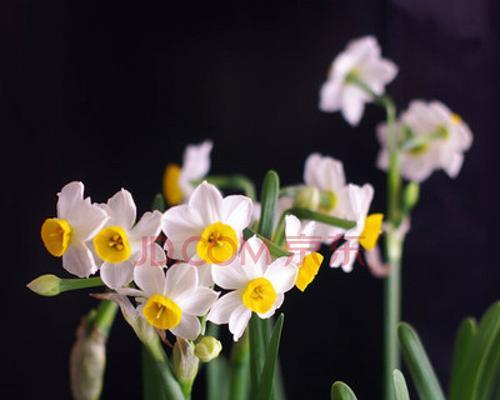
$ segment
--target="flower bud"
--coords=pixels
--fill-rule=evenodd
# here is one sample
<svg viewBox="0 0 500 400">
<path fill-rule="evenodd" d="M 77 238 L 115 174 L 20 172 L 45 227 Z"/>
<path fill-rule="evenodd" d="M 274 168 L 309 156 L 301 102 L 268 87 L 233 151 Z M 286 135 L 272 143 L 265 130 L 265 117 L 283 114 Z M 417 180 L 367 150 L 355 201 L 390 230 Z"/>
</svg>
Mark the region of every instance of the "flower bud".
<svg viewBox="0 0 500 400">
<path fill-rule="evenodd" d="M 203 362 L 207 363 L 218 357 L 222 349 L 222 345 L 220 341 L 215 338 L 211 336 L 205 336 L 195 345 L 195 349 L 194 351 L 196 356 Z"/>
<path fill-rule="evenodd" d="M 190 388 L 198 372 L 199 360 L 195 355 L 194 351 L 195 347 L 193 343 L 178 337 L 173 349 L 173 369 L 174 373 L 181 384 L 181 385 Z"/>
<path fill-rule="evenodd" d="M 321 195 L 319 189 L 315 187 L 303 186 L 305 187 L 300 188 L 295 196 L 293 206 L 295 207 L 306 208 L 312 210 L 316 210 L 320 205 L 320 201 Z"/>
<path fill-rule="evenodd" d="M 405 187 L 403 193 L 402 205 L 402 209 L 404 214 L 408 214 L 416 205 L 418 203 L 420 191 L 420 185 L 415 182 L 409 182 Z"/>
<path fill-rule="evenodd" d="M 30 282 L 27 286 L 28 288 L 37 294 L 43 296 L 55 296 L 61 293 L 61 287 L 62 279 L 54 275 L 50 274 L 39 276 L 39 277 Z"/>
<path fill-rule="evenodd" d="M 75 400 L 98 400 L 102 391 L 106 360 L 105 343 L 105 338 L 98 329 L 88 330 L 88 319 L 84 318 L 78 328 L 76 341 L 71 351 L 70 358 L 70 373 L 71 391 Z"/>
</svg>

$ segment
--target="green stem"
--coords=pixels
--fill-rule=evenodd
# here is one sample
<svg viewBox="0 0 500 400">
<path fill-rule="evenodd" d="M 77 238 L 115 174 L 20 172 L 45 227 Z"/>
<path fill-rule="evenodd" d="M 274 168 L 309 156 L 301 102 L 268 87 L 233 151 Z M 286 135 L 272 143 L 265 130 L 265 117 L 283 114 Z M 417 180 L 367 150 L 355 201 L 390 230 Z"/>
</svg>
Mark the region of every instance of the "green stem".
<svg viewBox="0 0 500 400">
<path fill-rule="evenodd" d="M 242 339 L 233 346 L 230 367 L 230 374 L 231 378 L 230 383 L 230 390 L 229 399 L 234 400 L 245 400 L 248 398 L 249 380 L 249 342 L 248 337 L 246 334 Z"/>
<path fill-rule="evenodd" d="M 237 189 L 242 191 L 247 196 L 254 200 L 256 199 L 256 192 L 255 187 L 252 181 L 248 178 L 243 175 L 235 174 L 229 175 L 211 175 L 203 178 L 208 182 L 216 186 L 221 189 Z"/>
<path fill-rule="evenodd" d="M 108 300 L 103 300 L 99 305 L 95 314 L 89 322 L 88 325 L 88 331 L 90 332 L 96 329 L 103 335 L 106 340 L 109 335 L 109 332 L 113 324 L 118 309 L 118 305 Z"/>
<path fill-rule="evenodd" d="M 60 293 L 64 292 L 69 291 L 81 289 L 98 287 L 105 286 L 100 277 L 94 277 L 90 278 L 78 279 L 79 278 L 71 279 L 61 279 L 60 286 Z"/>
</svg>

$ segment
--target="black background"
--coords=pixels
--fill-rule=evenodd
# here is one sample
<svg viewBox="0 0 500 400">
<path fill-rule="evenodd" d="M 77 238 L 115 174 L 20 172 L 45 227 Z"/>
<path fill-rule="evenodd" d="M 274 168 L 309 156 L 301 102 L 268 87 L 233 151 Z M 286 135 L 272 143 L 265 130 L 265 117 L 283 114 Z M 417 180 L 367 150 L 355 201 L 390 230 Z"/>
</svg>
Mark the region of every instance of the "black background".
<svg viewBox="0 0 500 400">
<path fill-rule="evenodd" d="M 421 203 L 416 210 L 404 257 L 403 286 L 403 318 L 417 327 L 443 382 L 448 379 L 452 343 L 456 327 L 465 315 L 477 316 L 498 297 L 500 278 L 497 262 L 500 215 L 498 208 L 499 137 L 498 110 L 498 10 L 493 1 L 442 0 L 252 2 L 204 3 L 56 1 L 2 1 L 0 116 L 2 205 L 1 327 L 2 391 L 3 397 L 69 399 L 67 359 L 79 318 L 95 303 L 83 292 L 68 293 L 56 298 L 39 298 L 24 288 L 26 283 L 42 273 L 64 274 L 59 261 L 46 253 L 39 238 L 39 227 L 45 218 L 55 213 L 56 194 L 67 181 L 82 180 L 93 200 L 104 201 L 122 187 L 131 190 L 141 211 L 147 210 L 153 195 L 160 190 L 162 170 L 167 162 L 179 162 L 185 144 L 212 138 L 214 142 L 212 173 L 239 172 L 260 181 L 267 169 L 276 168 L 285 184 L 301 181 L 304 158 L 314 150 L 343 159 L 349 182 L 372 182 L 377 189 L 374 210 L 384 209 L 384 174 L 373 167 L 378 149 L 373 126 L 383 118 L 383 112 L 370 105 L 358 129 L 351 129 L 338 114 L 323 114 L 318 109 L 318 91 L 332 59 L 350 38 L 374 33 L 381 42 L 384 54 L 400 65 L 400 76 L 388 87 L 401 109 L 414 97 L 442 100 L 469 122 L 476 137 L 458 180 L 452 180 L 440 171 L 423 184 Z M 289 398 L 327 398 L 331 382 L 341 379 L 349 383 L 363 400 L 381 397 L 382 282 L 359 265 L 351 275 L 324 267 L 318 279 L 305 294 L 292 293 L 283 307 L 287 317 L 281 355 Z M 120 318 L 113 330 L 109 345 L 109 361 L 103 398 L 140 398 L 139 346 L 132 332 Z"/>
</svg>

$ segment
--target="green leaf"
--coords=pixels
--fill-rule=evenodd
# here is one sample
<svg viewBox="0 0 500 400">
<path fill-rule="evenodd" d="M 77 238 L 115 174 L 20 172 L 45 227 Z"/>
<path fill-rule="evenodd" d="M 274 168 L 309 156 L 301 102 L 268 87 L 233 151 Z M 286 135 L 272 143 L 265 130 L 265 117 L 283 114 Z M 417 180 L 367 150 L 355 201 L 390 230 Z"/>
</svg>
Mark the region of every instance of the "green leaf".
<svg viewBox="0 0 500 400">
<path fill-rule="evenodd" d="M 459 400 L 462 394 L 464 385 L 467 379 L 468 363 L 471 357 L 471 350 L 473 346 L 473 342 L 477 334 L 477 326 L 476 321 L 472 318 L 466 318 L 461 324 L 458 330 L 455 341 L 451 376 L 449 388 L 449 400 Z"/>
<path fill-rule="evenodd" d="M 352 391 L 348 385 L 340 381 L 337 381 L 332 385 L 331 390 L 331 400 L 357 400 L 357 398 L 353 391 Z"/>
<path fill-rule="evenodd" d="M 156 367 L 155 363 L 150 354 L 144 346 L 142 346 L 142 367 L 143 389 L 143 400 L 167 400 L 166 396 L 162 389 L 162 385 L 161 378 Z"/>
<path fill-rule="evenodd" d="M 229 370 L 228 361 L 224 356 L 220 355 L 220 356 L 209 362 L 207 366 L 207 400 L 224 400 L 228 399 L 228 389 L 229 387 L 227 378 L 230 371 Z"/>
<path fill-rule="evenodd" d="M 398 325 L 398 334 L 404 360 L 408 369 L 421 400 L 445 400 L 444 395 L 434 371 L 418 335 L 412 327 L 408 324 L 403 322 Z"/>
<path fill-rule="evenodd" d="M 269 400 L 271 396 L 279 351 L 281 336 L 284 320 L 284 314 L 280 314 L 276 322 L 268 345 L 266 351 L 266 357 L 263 369 L 259 380 L 257 396 L 256 397 L 257 400 Z"/>
<path fill-rule="evenodd" d="M 289 256 L 290 254 L 284 249 L 276 244 L 272 241 L 266 238 L 259 234 L 255 233 L 252 229 L 248 228 L 244 228 L 244 236 L 245 240 L 247 240 L 251 237 L 255 235 L 264 242 L 267 246 L 271 255 L 274 257 L 278 257 Z"/>
<path fill-rule="evenodd" d="M 279 175 L 273 170 L 267 172 L 262 185 L 261 196 L 261 212 L 258 233 L 263 236 L 269 239 L 272 237 L 276 209 L 279 193 Z"/>
<path fill-rule="evenodd" d="M 462 390 L 462 394 L 460 398 L 466 399 L 483 400 L 488 399 L 493 391 L 495 376 L 499 372 L 500 344 L 500 300 L 491 306 L 484 314 L 479 324 L 478 330 L 471 352 L 470 363 L 468 363 L 467 372 L 469 379 Z"/>
<path fill-rule="evenodd" d="M 410 400 L 408 389 L 406 383 L 404 376 L 401 372 L 400 370 L 396 369 L 393 372 L 393 378 L 396 400 Z"/>
<path fill-rule="evenodd" d="M 160 193 L 159 193 L 155 195 L 155 196 L 152 203 L 152 207 L 151 207 L 153 211 L 156 210 L 162 212 L 165 210 L 165 201 L 163 195 Z"/>
<path fill-rule="evenodd" d="M 230 386 L 230 393 L 229 400 L 248 400 L 250 379 L 249 360 L 249 342 L 248 337 L 246 334 L 240 341 L 233 345 L 233 346 L 230 364 L 230 375 L 231 379 Z"/>
<path fill-rule="evenodd" d="M 265 353 L 265 345 L 262 326 L 262 320 L 255 314 L 253 314 L 250 320 L 249 327 L 250 351 L 250 365 L 251 385 L 251 389 L 253 394 L 251 398 L 254 399 L 254 397 L 257 392 L 259 382 L 259 378 L 264 361 Z"/>
</svg>

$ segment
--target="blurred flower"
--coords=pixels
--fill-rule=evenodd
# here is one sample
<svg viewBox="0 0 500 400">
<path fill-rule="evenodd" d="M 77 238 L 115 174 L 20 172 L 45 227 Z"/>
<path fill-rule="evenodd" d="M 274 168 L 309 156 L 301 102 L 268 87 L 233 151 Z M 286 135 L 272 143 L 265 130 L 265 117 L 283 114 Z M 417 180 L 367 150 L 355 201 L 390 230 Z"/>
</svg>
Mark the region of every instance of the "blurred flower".
<svg viewBox="0 0 500 400">
<path fill-rule="evenodd" d="M 271 317 L 284 301 L 284 293 L 290 290 L 295 284 L 297 273 L 297 267 L 291 262 L 289 257 L 280 257 L 271 263 L 266 245 L 254 235 L 245 244 L 241 249 L 240 256 L 233 261 L 231 265 L 221 267 L 213 266 L 213 275 L 215 283 L 222 288 L 231 291 L 216 302 L 209 314 L 207 319 L 216 324 L 229 324 L 229 329 L 233 336 L 234 341 L 238 341 L 244 331 L 253 312 L 263 319 Z"/>
<path fill-rule="evenodd" d="M 52 256 L 62 257 L 63 267 L 71 273 L 79 277 L 87 277 L 96 272 L 97 268 L 93 254 L 86 243 L 105 225 L 109 217 L 106 212 L 97 206 L 92 204 L 90 198 L 83 198 L 84 186 L 82 182 L 71 182 L 62 188 L 58 195 L 57 210 L 57 218 L 47 218 L 41 227 L 41 237 L 46 248 Z"/>
<path fill-rule="evenodd" d="M 234 195 L 223 198 L 221 194 L 216 187 L 204 181 L 196 188 L 191 197 L 188 204 L 173 207 L 166 211 L 162 220 L 162 228 L 168 239 L 166 246 L 169 257 L 177 260 L 190 261 L 197 266 L 202 284 L 207 285 L 212 284 L 211 269 L 212 265 L 229 263 L 236 255 L 239 248 L 243 230 L 251 223 L 252 215 L 252 202 L 250 198 L 240 195 Z"/>
<path fill-rule="evenodd" d="M 164 268 L 146 265 L 134 267 L 134 281 L 141 290 L 134 290 L 130 293 L 134 294 L 140 304 L 139 309 L 146 321 L 152 326 L 160 330 L 168 330 L 178 337 L 193 340 L 197 338 L 201 330 L 200 322 L 198 317 L 207 314 L 210 308 L 218 297 L 218 293 L 206 287 L 199 285 L 199 280 L 196 268 L 188 264 L 180 263 L 169 267 L 165 275 Z"/>
<path fill-rule="evenodd" d="M 442 103 L 437 101 L 427 102 L 416 100 L 411 102 L 408 109 L 402 113 L 395 128 L 399 144 L 402 150 L 401 163 L 401 172 L 403 177 L 411 181 L 421 182 L 428 178 L 434 170 L 444 169 L 449 176 L 453 178 L 457 176 L 463 163 L 464 153 L 470 148 L 473 139 L 472 134 L 468 126 L 458 115 L 453 113 Z M 377 130 L 378 137 L 382 146 L 377 163 L 379 168 L 387 170 L 389 162 L 389 151 L 387 147 L 387 124 L 380 124 Z"/>
<path fill-rule="evenodd" d="M 314 279 L 318 272 L 324 257 L 319 253 L 315 251 L 319 248 L 321 241 L 321 237 L 316 236 L 315 228 L 317 224 L 313 220 L 302 224 L 300 220 L 293 215 L 287 215 L 285 221 L 285 233 L 287 246 L 287 250 L 293 254 L 294 263 L 299 266 L 297 277 L 295 284 L 299 290 L 304 291 L 307 287 Z"/>
<path fill-rule="evenodd" d="M 376 94 L 380 95 L 384 93 L 385 86 L 395 78 L 398 69 L 394 63 L 381 57 L 380 47 L 375 37 L 367 36 L 349 42 L 345 50 L 337 56 L 333 62 L 329 72 L 328 79 L 321 88 L 319 106 L 322 111 L 329 112 L 335 112 L 340 110 L 348 123 L 354 126 L 358 124 L 362 116 L 365 103 L 373 100 L 369 94 L 357 85 L 351 82 L 350 77 L 360 81 Z"/>
<path fill-rule="evenodd" d="M 128 285 L 133 279 L 133 271 L 136 264 L 144 263 L 147 256 L 159 265 L 166 265 L 166 259 L 163 249 L 154 242 L 161 230 L 161 220 L 162 214 L 158 211 L 146 212 L 136 225 L 136 206 L 131 194 L 127 190 L 121 189 L 104 204 L 99 205 L 110 217 L 104 228 L 97 233 L 93 240 L 94 249 L 97 255 L 101 260 L 100 273 L 102 280 L 109 288 L 116 289 Z"/>
<path fill-rule="evenodd" d="M 350 208 L 349 217 L 357 222 L 356 226 L 345 233 L 346 242 L 333 253 L 330 262 L 330 267 L 337 267 L 341 266 L 345 272 L 351 272 L 355 260 L 359 250 L 359 244 L 367 250 L 371 250 L 375 248 L 379 237 L 382 231 L 383 214 L 374 214 L 368 215 L 369 210 L 374 193 L 374 189 L 370 184 L 366 184 L 361 187 L 349 183 L 348 188 L 349 204 Z"/>
<path fill-rule="evenodd" d="M 207 140 L 197 145 L 188 145 L 185 150 L 183 157 L 183 163 L 182 167 L 177 164 L 168 164 L 165 170 L 163 181 L 163 191 L 165 198 L 170 205 L 177 205 L 189 199 L 195 187 L 194 181 L 198 181 L 204 178 L 210 169 L 210 155 L 213 145 L 211 141 Z"/>
<path fill-rule="evenodd" d="M 222 345 L 220 341 L 215 338 L 211 336 L 204 336 L 195 344 L 195 355 L 203 362 L 207 363 L 218 357 L 222 349 Z"/>
</svg>

